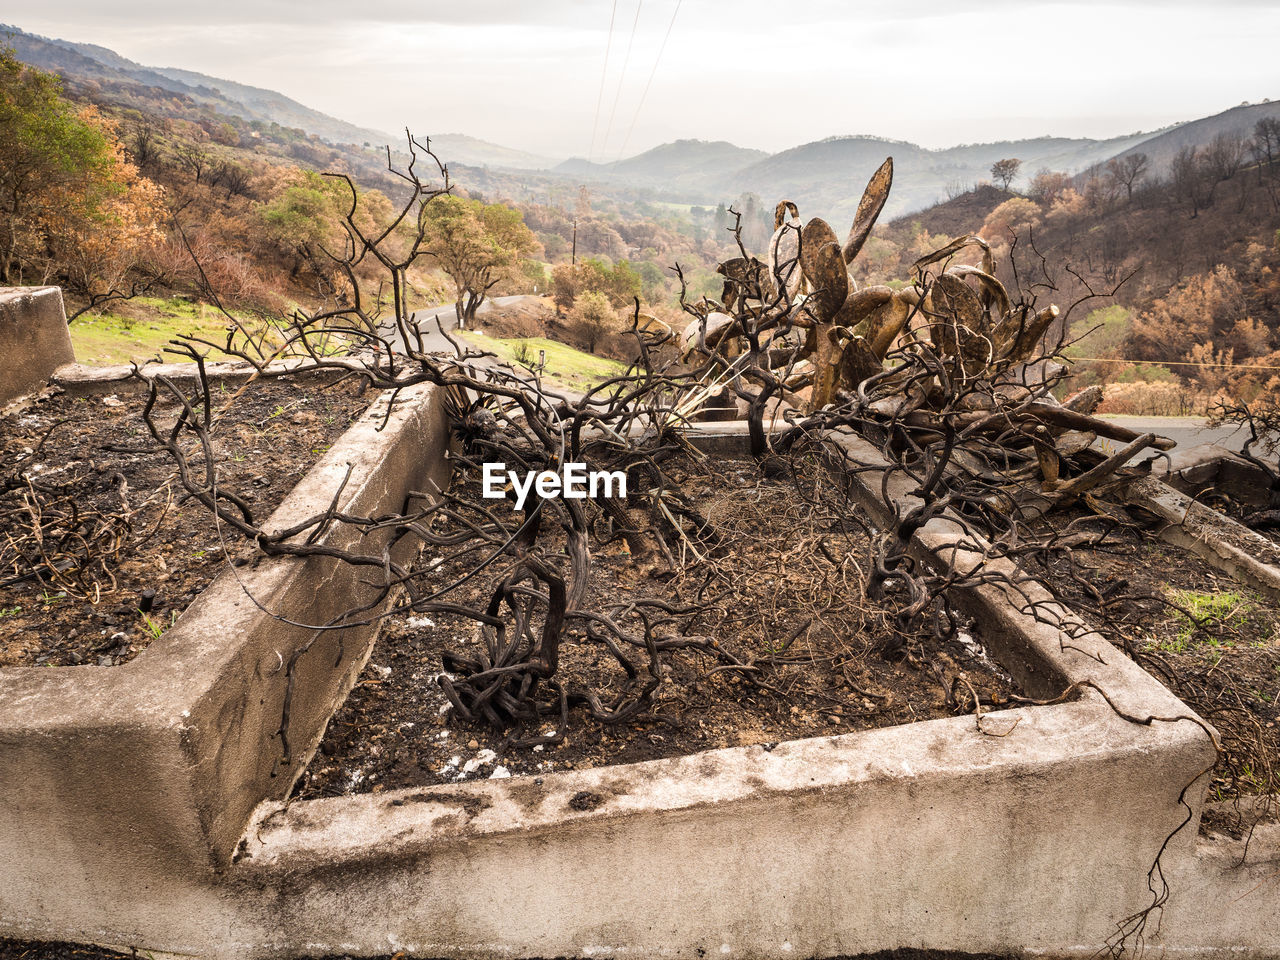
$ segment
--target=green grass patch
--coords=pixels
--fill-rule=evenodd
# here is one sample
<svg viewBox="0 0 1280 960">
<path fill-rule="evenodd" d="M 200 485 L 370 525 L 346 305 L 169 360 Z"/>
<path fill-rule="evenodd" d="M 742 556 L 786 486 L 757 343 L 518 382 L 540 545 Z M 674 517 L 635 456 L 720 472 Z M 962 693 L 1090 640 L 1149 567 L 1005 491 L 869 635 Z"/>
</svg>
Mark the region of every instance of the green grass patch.
<svg viewBox="0 0 1280 960">
<path fill-rule="evenodd" d="M 70 324 L 70 334 L 78 363 L 89 365 L 128 364 L 158 357 L 165 362 L 189 362 L 188 357 L 163 352 L 172 340 L 193 336 L 220 346 L 225 344 L 227 331 L 233 322 L 211 305 L 182 298 L 139 297 L 114 306 L 113 310 L 97 316 L 85 315 Z M 232 312 L 255 342 L 266 331 L 261 349 L 269 355 L 284 342 L 279 324 L 246 311 Z M 350 348 L 351 339 L 340 333 L 311 338 L 311 347 L 321 355 L 343 354 Z M 197 346 L 214 361 L 229 359 L 214 348 Z M 246 336 L 238 332 L 235 344 L 253 355 L 257 348 L 247 346 Z M 287 302 L 287 314 L 299 308 L 296 303 Z M 300 348 L 285 355 L 304 355 Z"/>
<path fill-rule="evenodd" d="M 144 361 L 159 355 L 167 362 L 179 361 L 184 358 L 160 353 L 170 340 L 192 334 L 216 342 L 224 342 L 227 319 L 213 307 L 180 298 L 141 297 L 115 306 L 111 310 L 96 316 L 86 314 L 70 324 L 70 333 L 77 360 L 85 365 L 105 365 Z"/>
<path fill-rule="evenodd" d="M 540 350 L 546 353 L 544 378 L 575 390 L 586 390 L 603 380 L 625 373 L 626 365 L 617 361 L 582 352 L 559 342 L 544 338 L 497 339 L 467 330 L 459 335 L 470 345 L 493 353 L 503 361 L 516 366 L 521 366 L 521 358 L 527 358 L 528 362 L 537 364 Z"/>
<path fill-rule="evenodd" d="M 1172 611 L 1176 633 L 1156 644 L 1158 648 L 1173 652 L 1185 652 L 1191 649 L 1232 647 L 1237 645 L 1237 639 L 1231 635 L 1219 636 L 1208 631 L 1223 628 L 1239 633 L 1248 643 L 1263 645 L 1277 638 L 1277 621 L 1257 598 L 1240 591 L 1230 590 L 1213 593 L 1170 588 L 1165 590 L 1168 600 L 1186 612 Z M 1196 621 L 1205 623 L 1207 629 L 1200 629 Z"/>
</svg>

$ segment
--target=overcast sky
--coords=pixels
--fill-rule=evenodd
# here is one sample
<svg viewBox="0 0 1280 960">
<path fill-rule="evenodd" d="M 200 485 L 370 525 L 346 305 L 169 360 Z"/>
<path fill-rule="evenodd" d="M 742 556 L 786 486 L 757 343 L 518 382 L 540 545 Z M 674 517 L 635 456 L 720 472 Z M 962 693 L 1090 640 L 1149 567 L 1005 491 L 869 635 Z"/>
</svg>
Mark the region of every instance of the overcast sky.
<svg viewBox="0 0 1280 960">
<path fill-rule="evenodd" d="M 873 134 L 934 147 L 1045 135 L 1110 137 L 1215 113 L 1241 102 L 1280 98 L 1280 3 L 1251 0 L 1045 3 L 1038 0 L 966 0 L 864 3 L 833 0 L 734 0 L 579 0 L 341 0 L 219 0 L 215 2 L 43 0 L 0 10 L 0 20 L 46 36 L 101 44 L 146 65 L 185 68 L 275 90 L 341 119 L 393 132 L 409 126 L 418 134 L 463 133 L 541 154 L 613 160 L 676 138 L 722 139 L 771 152 L 836 134 Z"/>
</svg>

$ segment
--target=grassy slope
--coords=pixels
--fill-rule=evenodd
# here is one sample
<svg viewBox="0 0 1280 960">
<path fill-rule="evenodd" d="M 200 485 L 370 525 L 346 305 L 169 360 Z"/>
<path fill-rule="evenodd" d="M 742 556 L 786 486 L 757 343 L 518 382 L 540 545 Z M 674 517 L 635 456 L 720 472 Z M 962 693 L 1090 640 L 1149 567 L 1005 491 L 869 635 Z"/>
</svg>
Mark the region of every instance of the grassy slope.
<svg viewBox="0 0 1280 960">
<path fill-rule="evenodd" d="M 564 344 L 544 338 L 497 339 L 472 332 L 465 332 L 460 334 L 469 344 L 495 354 L 503 361 L 516 365 L 515 354 L 521 343 L 526 345 L 535 364 L 540 350 L 546 350 L 545 378 L 575 390 L 584 390 L 607 378 L 621 374 L 626 368 L 623 363 L 579 351 Z"/>
<path fill-rule="evenodd" d="M 225 339 L 226 319 L 209 307 L 178 298 L 159 298 L 145 297 L 115 306 L 114 310 L 95 316 L 85 315 L 70 324 L 70 334 L 78 363 L 92 365 L 118 364 L 145 360 L 159 355 L 170 340 L 192 333 L 218 343 Z M 165 362 L 184 359 L 164 353 Z"/>
</svg>

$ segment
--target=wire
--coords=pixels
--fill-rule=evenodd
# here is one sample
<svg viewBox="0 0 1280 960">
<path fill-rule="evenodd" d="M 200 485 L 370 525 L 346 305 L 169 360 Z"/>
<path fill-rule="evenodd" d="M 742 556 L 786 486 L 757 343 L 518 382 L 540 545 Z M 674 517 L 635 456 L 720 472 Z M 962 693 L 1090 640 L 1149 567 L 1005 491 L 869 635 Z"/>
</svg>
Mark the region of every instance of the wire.
<svg viewBox="0 0 1280 960">
<path fill-rule="evenodd" d="M 602 153 L 606 149 L 611 133 L 616 110 L 625 79 L 643 3 L 643 0 L 638 0 L 635 16 L 615 95 L 604 140 L 601 145 Z"/>
<path fill-rule="evenodd" d="M 618 161 L 620 161 L 625 151 L 656 73 L 680 8 L 682 0 L 677 0 L 676 6 L 656 58 L 624 140 L 618 154 Z"/>
<path fill-rule="evenodd" d="M 1217 362 L 1176 361 L 1163 361 L 1143 360 L 1124 358 L 1105 358 L 1070 356 L 1072 361 L 1090 361 L 1097 362 L 1147 364 L 1161 366 L 1177 365 L 1181 366 L 1210 367 L 1241 369 L 1272 370 L 1280 371 L 1280 366 L 1270 365 Z"/>
<path fill-rule="evenodd" d="M 617 0 L 613 0 L 609 32 L 607 38 L 604 62 L 593 124 L 591 146 L 588 153 L 589 162 L 594 155 L 597 136 L 600 112 L 606 82 L 608 65 L 617 7 Z"/>
</svg>

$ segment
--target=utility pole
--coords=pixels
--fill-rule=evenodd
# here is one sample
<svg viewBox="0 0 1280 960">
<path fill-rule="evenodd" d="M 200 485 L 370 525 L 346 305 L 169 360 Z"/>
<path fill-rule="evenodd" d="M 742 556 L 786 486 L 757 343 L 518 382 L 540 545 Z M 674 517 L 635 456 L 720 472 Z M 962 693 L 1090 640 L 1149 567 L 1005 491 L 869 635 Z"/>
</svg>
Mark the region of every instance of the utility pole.
<svg viewBox="0 0 1280 960">
<path fill-rule="evenodd" d="M 576 216 L 573 221 L 572 245 L 571 258 L 571 266 L 576 267 L 576 242 L 577 220 Z"/>
</svg>

